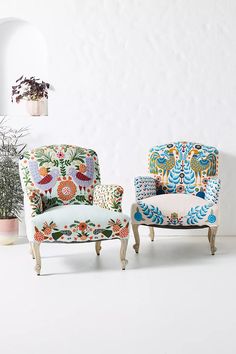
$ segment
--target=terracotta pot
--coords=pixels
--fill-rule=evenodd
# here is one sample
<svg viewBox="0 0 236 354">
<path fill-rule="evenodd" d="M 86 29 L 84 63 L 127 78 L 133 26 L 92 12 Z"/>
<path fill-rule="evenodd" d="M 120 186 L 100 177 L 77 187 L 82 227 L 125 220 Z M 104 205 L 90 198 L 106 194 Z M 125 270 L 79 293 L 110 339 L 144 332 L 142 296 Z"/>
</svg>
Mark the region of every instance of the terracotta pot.
<svg viewBox="0 0 236 354">
<path fill-rule="evenodd" d="M 12 219 L 0 219 L 0 244 L 3 245 L 8 245 L 14 243 L 18 235 L 18 226 L 19 226 L 17 217 Z"/>
<path fill-rule="evenodd" d="M 46 113 L 47 108 L 46 101 L 44 100 L 37 101 L 35 100 L 28 100 L 30 101 L 26 101 L 26 105 L 28 113 L 32 116 L 38 116 L 47 115 L 47 111 Z"/>
</svg>

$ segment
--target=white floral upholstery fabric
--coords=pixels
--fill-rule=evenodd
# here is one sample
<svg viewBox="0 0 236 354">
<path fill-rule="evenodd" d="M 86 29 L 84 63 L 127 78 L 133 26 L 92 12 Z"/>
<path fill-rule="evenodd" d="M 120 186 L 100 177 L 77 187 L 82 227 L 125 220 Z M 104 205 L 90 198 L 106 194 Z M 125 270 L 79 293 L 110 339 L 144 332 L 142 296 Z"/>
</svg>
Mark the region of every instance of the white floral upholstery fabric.
<svg viewBox="0 0 236 354">
<path fill-rule="evenodd" d="M 128 238 L 129 232 L 129 216 L 122 214 L 121 205 L 123 188 L 115 185 L 100 185 L 100 174 L 97 154 L 92 150 L 70 145 L 53 145 L 41 147 L 26 152 L 21 156 L 19 164 L 22 187 L 24 191 L 25 216 L 26 224 L 27 236 L 30 241 L 45 242 L 78 242 L 93 241 L 117 238 Z"/>
<path fill-rule="evenodd" d="M 94 205 L 97 205 L 103 208 L 116 211 L 121 212 L 121 206 L 122 196 L 124 191 L 122 187 L 121 186 L 113 185 L 97 185 L 94 190 Z"/>
</svg>

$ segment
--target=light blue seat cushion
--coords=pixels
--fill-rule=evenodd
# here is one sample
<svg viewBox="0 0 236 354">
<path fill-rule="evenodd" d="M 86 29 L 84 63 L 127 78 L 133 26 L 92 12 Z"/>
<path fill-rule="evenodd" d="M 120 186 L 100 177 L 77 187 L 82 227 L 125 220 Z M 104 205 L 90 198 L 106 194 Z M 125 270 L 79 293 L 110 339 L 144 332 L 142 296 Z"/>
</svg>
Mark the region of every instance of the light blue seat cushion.
<svg viewBox="0 0 236 354">
<path fill-rule="evenodd" d="M 109 210 L 93 205 L 66 205 L 54 207 L 30 219 L 32 232 L 30 233 L 34 235 L 34 240 L 41 242 L 45 241 L 50 242 L 78 242 L 93 241 L 117 238 L 127 238 L 129 233 L 129 217 L 122 213 Z"/>
</svg>

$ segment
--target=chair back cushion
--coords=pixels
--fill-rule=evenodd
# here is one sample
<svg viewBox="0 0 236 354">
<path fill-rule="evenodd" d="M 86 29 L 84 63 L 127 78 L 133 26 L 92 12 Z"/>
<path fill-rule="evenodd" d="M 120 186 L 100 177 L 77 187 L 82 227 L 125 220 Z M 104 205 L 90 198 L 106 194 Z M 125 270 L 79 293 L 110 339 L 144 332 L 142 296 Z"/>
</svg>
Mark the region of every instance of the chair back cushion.
<svg viewBox="0 0 236 354">
<path fill-rule="evenodd" d="M 190 193 L 204 198 L 206 185 L 209 179 L 218 175 L 218 151 L 215 147 L 207 146 L 201 144 L 189 142 L 177 142 L 168 144 L 156 146 L 151 149 L 149 153 L 149 172 L 157 179 L 157 194 L 170 193 Z"/>
<path fill-rule="evenodd" d="M 45 210 L 51 207 L 67 204 L 93 204 L 93 192 L 95 185 L 100 184 L 100 176 L 97 155 L 93 150 L 70 145 L 52 145 L 45 146 L 24 152 L 20 159 L 20 173 L 22 186 L 25 193 L 33 189 L 39 190 L 42 197 L 44 209 Z"/>
</svg>

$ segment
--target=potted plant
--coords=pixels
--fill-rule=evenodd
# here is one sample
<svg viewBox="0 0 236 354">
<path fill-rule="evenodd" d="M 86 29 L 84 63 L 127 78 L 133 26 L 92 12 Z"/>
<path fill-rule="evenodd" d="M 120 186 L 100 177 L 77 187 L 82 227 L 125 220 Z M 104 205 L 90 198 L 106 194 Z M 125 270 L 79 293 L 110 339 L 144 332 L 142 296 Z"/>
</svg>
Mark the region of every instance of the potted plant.
<svg viewBox="0 0 236 354">
<path fill-rule="evenodd" d="M 14 97 L 17 104 L 22 100 L 26 100 L 28 113 L 33 116 L 37 116 L 46 115 L 46 104 L 48 97 L 48 91 L 50 84 L 39 79 L 37 79 L 33 76 L 29 78 L 22 76 L 16 80 L 16 85 L 12 86 L 12 94 L 11 101 L 14 102 Z"/>
<path fill-rule="evenodd" d="M 20 213 L 23 208 L 23 193 L 20 180 L 18 164 L 18 160 L 21 153 L 26 146 L 19 141 L 27 134 L 27 129 L 23 128 L 18 130 L 7 127 L 5 116 L 0 121 L 0 244 L 5 244 L 3 245 L 11 244 L 16 240 L 18 233 L 18 220 Z"/>
</svg>

